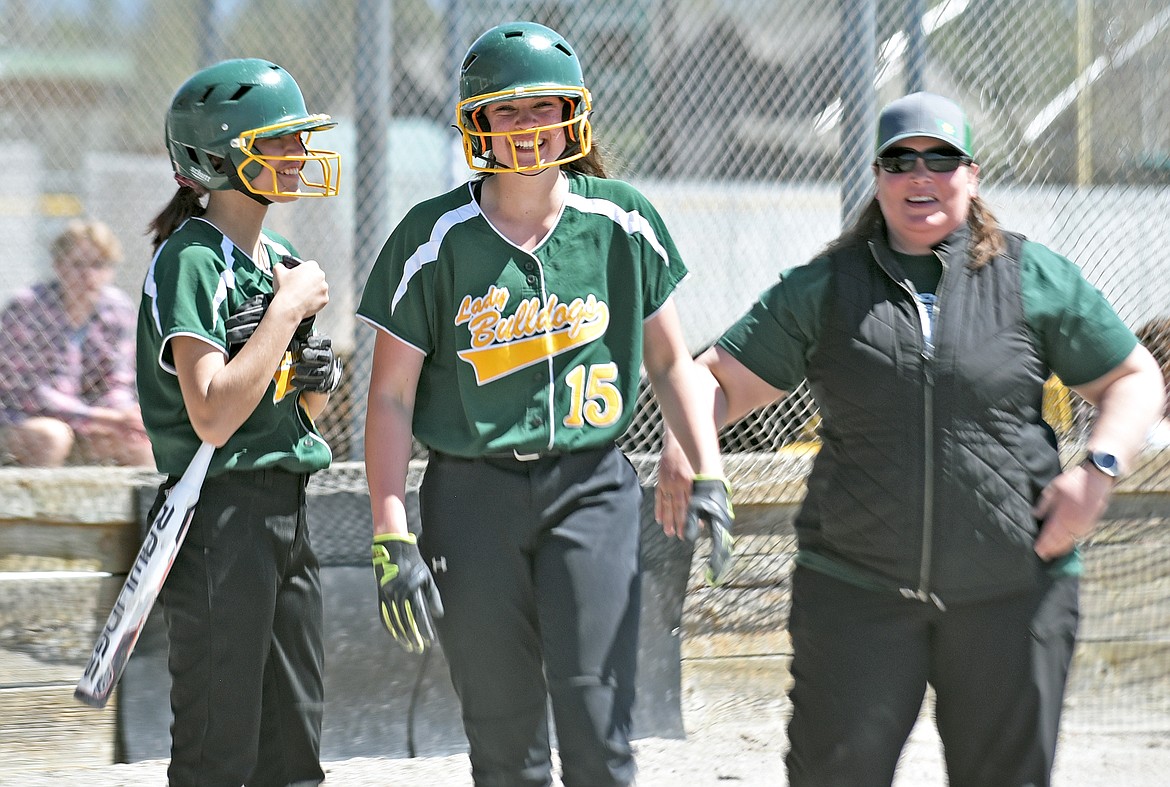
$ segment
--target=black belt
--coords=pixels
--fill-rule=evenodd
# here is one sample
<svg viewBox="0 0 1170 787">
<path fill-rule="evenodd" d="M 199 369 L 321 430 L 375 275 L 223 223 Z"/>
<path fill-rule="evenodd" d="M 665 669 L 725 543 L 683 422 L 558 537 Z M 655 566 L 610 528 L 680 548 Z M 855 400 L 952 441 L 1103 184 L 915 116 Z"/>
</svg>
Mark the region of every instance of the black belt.
<svg viewBox="0 0 1170 787">
<path fill-rule="evenodd" d="M 565 451 L 556 449 L 530 453 L 526 453 L 515 449 L 505 452 L 491 452 L 469 457 L 461 456 L 440 451 L 430 448 L 430 455 L 435 458 L 455 459 L 465 461 L 488 460 L 498 460 L 526 463 L 544 459 L 561 457 L 578 453 L 601 452 L 612 450 L 614 443 L 608 443 L 601 446 L 574 451 Z"/>
<path fill-rule="evenodd" d="M 527 462 L 536 461 L 540 459 L 561 456 L 565 452 L 557 451 L 547 451 L 531 453 L 524 453 L 514 448 L 511 452 L 492 453 L 484 454 L 482 457 L 492 459 L 509 459 L 521 462 Z"/>
<path fill-rule="evenodd" d="M 565 455 L 567 452 L 557 451 L 549 451 L 533 453 L 523 453 L 516 450 L 508 452 L 495 452 L 482 454 L 474 456 L 462 456 L 432 449 L 428 452 L 432 458 L 441 459 L 450 459 L 462 461 L 493 460 L 500 460 L 520 462 L 531 462 L 546 458 L 553 458 Z"/>
</svg>

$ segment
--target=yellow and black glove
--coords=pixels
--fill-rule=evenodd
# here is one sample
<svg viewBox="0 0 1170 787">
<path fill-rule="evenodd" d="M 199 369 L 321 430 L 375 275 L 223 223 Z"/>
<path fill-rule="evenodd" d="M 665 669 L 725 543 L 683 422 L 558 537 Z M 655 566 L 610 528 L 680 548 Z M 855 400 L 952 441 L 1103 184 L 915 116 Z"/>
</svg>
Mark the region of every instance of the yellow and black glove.
<svg viewBox="0 0 1170 787">
<path fill-rule="evenodd" d="M 734 560 L 734 543 L 733 532 L 734 511 L 730 501 L 732 488 L 725 478 L 708 476 L 695 476 L 685 524 L 684 535 L 691 542 L 697 541 L 700 531 L 700 521 L 704 522 L 712 541 L 712 545 L 705 577 L 707 583 L 713 587 L 722 584 L 730 570 Z"/>
<path fill-rule="evenodd" d="M 378 585 L 379 601 L 379 615 L 386 628 L 398 644 L 411 653 L 421 653 L 435 638 L 433 619 L 442 617 L 444 613 L 441 599 L 433 578 L 419 552 L 415 534 L 376 534 L 372 546 L 372 563 Z"/>
</svg>

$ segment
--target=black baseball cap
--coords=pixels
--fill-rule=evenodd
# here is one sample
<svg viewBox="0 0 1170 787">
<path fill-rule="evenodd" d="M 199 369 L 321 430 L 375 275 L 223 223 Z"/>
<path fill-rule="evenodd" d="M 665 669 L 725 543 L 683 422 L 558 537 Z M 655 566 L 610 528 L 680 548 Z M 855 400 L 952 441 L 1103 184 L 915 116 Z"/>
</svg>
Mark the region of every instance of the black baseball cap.
<svg viewBox="0 0 1170 787">
<path fill-rule="evenodd" d="M 971 127 L 962 108 L 948 98 L 927 92 L 916 92 L 898 99 L 886 105 L 879 114 L 876 150 L 876 155 L 881 156 L 885 150 L 901 140 L 918 136 L 931 137 L 947 143 L 968 156 L 973 156 Z"/>
</svg>

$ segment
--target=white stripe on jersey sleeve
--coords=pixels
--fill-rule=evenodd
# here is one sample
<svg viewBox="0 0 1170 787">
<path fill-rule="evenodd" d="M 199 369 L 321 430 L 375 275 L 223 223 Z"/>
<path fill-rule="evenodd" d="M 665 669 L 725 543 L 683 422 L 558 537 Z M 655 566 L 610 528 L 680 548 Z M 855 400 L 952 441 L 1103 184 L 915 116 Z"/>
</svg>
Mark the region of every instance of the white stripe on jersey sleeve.
<svg viewBox="0 0 1170 787">
<path fill-rule="evenodd" d="M 637 211 L 628 211 L 610 200 L 586 198 L 576 193 L 570 193 L 566 200 L 566 206 L 571 207 L 580 212 L 595 214 L 609 218 L 629 235 L 641 234 L 660 257 L 666 266 L 670 264 L 669 255 L 658 239 L 652 225 Z"/>
<path fill-rule="evenodd" d="M 261 239 L 262 243 L 273 251 L 277 259 L 280 260 L 285 256 L 291 256 L 290 250 L 285 246 L 274 239 L 262 234 Z M 260 261 L 255 261 L 258 265 Z"/>
<path fill-rule="evenodd" d="M 473 200 L 468 203 L 444 214 L 437 219 L 432 229 L 428 241 L 419 246 L 405 262 L 402 278 L 395 290 L 391 304 L 391 315 L 406 292 L 410 281 L 425 265 L 436 261 L 439 250 L 446 234 L 459 224 L 480 215 L 479 207 Z"/>
<path fill-rule="evenodd" d="M 162 331 L 161 320 L 157 303 L 157 283 L 155 279 L 155 268 L 164 243 L 159 246 L 152 257 L 147 274 L 144 280 L 143 291 L 144 294 L 150 301 L 151 316 L 156 330 L 161 336 Z"/>
<path fill-rule="evenodd" d="M 221 274 L 219 283 L 212 304 L 212 330 L 214 330 L 219 321 L 219 307 L 227 298 L 228 290 L 235 290 L 234 263 L 234 251 L 237 246 L 224 234 L 221 243 L 221 253 L 225 262 L 225 269 Z"/>
</svg>

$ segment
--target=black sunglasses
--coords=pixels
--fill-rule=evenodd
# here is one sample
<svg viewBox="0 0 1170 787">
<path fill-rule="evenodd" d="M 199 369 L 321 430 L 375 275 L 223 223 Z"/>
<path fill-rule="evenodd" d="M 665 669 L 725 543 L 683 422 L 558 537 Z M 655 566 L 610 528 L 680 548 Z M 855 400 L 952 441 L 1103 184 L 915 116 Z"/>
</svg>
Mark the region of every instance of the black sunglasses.
<svg viewBox="0 0 1170 787">
<path fill-rule="evenodd" d="M 878 157 L 876 162 L 881 169 L 890 174 L 903 174 L 912 171 L 920 157 L 929 171 L 938 173 L 955 171 L 959 166 L 972 164 L 973 159 L 951 148 L 939 148 L 920 151 L 908 148 L 895 148 Z"/>
</svg>

